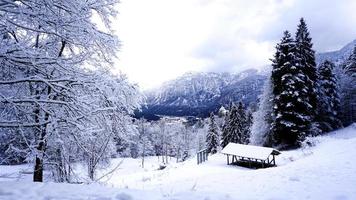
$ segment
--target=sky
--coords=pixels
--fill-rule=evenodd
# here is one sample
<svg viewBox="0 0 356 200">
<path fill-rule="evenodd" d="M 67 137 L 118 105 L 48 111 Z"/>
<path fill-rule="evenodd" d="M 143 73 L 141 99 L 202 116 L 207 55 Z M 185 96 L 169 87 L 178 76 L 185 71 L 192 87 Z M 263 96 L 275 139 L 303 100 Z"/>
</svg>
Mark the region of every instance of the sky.
<svg viewBox="0 0 356 200">
<path fill-rule="evenodd" d="M 304 17 L 307 23 L 313 39 L 314 49 L 318 52 L 337 50 L 356 38 L 356 0 L 227 0 L 122 0 L 118 7 L 119 15 L 114 21 L 113 27 L 121 42 L 121 47 L 118 56 L 118 60 L 115 64 L 115 70 L 125 73 L 132 82 L 136 83 L 143 89 L 150 89 L 158 86 L 162 83 L 175 78 L 187 72 L 197 71 L 214 72 L 238 72 L 250 68 L 261 68 L 269 64 L 274 52 L 274 47 L 281 37 L 284 30 L 290 30 L 293 35 L 300 18 Z"/>
</svg>

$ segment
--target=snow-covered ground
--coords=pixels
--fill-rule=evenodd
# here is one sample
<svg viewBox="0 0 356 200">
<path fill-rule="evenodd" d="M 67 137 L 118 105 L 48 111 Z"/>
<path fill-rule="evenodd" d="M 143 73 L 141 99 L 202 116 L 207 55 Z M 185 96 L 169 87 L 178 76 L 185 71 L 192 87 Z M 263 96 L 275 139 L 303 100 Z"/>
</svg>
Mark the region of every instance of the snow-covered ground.
<svg viewBox="0 0 356 200">
<path fill-rule="evenodd" d="M 0 166 L 0 199 L 31 199 L 35 200 L 54 199 L 80 199 L 107 200 L 111 199 L 122 200 L 131 200 L 135 199 L 156 200 L 162 199 L 181 200 L 199 199 L 204 200 L 227 199 L 333 199 L 337 200 L 356 199 L 356 165 L 353 161 L 356 157 L 356 125 L 351 126 L 324 136 L 310 139 L 316 146 L 290 151 L 283 151 L 277 158 L 278 167 L 266 169 L 253 170 L 240 167 L 226 165 L 226 158 L 220 154 L 209 157 L 209 161 L 196 166 L 196 159 L 192 159 L 182 163 L 175 163 L 173 157 L 167 168 L 163 170 L 157 170 L 160 162 L 156 156 L 145 159 L 145 169 L 141 168 L 141 159 L 124 159 L 118 170 L 103 180 L 102 184 L 79 185 L 48 183 L 32 183 L 28 174 L 30 169 L 27 165 L 15 166 Z M 115 159 L 112 166 L 114 167 L 123 159 Z"/>
</svg>

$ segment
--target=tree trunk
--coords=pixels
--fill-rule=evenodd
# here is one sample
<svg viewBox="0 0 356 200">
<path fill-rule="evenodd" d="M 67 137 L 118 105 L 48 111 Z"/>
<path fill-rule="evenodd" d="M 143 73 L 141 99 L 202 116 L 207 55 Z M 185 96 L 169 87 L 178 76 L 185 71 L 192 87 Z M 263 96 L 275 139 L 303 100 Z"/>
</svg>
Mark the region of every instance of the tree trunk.
<svg viewBox="0 0 356 200">
<path fill-rule="evenodd" d="M 144 168 L 145 152 L 145 143 L 143 147 L 142 158 L 142 168 Z"/>
<path fill-rule="evenodd" d="M 33 181 L 36 182 L 43 182 L 43 159 L 38 157 L 39 156 L 36 156 L 35 165 L 33 176 Z"/>
</svg>

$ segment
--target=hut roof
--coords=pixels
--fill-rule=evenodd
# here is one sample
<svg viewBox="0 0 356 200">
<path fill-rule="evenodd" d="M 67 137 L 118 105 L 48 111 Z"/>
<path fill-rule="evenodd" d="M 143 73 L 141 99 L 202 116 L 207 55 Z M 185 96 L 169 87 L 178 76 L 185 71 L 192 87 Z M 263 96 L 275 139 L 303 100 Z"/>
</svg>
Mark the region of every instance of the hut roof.
<svg viewBox="0 0 356 200">
<path fill-rule="evenodd" d="M 223 154 L 227 154 L 232 155 L 249 158 L 251 158 L 263 160 L 267 159 L 269 156 L 270 155 L 278 155 L 281 153 L 277 150 L 272 148 L 249 145 L 246 145 L 234 143 L 229 143 L 222 151 Z"/>
</svg>

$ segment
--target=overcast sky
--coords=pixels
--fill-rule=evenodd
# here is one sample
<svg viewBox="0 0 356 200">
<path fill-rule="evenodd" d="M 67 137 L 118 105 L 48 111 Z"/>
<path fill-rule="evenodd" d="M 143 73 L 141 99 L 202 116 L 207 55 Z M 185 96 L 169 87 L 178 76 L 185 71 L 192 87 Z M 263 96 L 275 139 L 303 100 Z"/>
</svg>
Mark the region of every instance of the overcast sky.
<svg viewBox="0 0 356 200">
<path fill-rule="evenodd" d="M 118 55 L 119 59 L 115 68 L 127 74 L 130 80 L 137 83 L 144 89 L 155 87 L 163 82 L 174 78 L 188 71 L 201 71 L 238 72 L 251 67 L 256 68 L 270 64 L 269 59 L 273 56 L 275 44 L 280 40 L 283 30 L 289 30 L 294 33 L 300 17 L 305 18 L 312 36 L 315 50 L 319 52 L 329 51 L 338 49 L 356 38 L 356 0 L 221 0 L 120 0 L 118 17 L 114 25 L 122 45 Z"/>
</svg>

